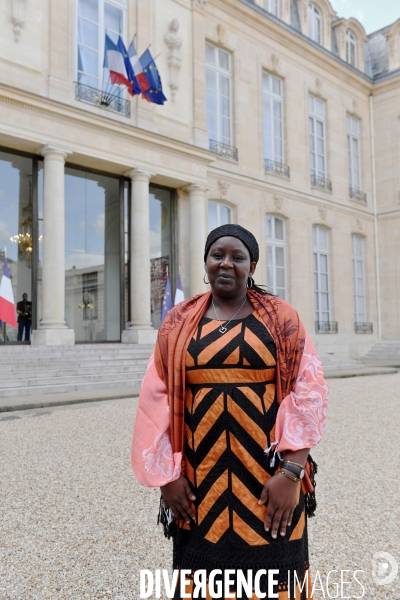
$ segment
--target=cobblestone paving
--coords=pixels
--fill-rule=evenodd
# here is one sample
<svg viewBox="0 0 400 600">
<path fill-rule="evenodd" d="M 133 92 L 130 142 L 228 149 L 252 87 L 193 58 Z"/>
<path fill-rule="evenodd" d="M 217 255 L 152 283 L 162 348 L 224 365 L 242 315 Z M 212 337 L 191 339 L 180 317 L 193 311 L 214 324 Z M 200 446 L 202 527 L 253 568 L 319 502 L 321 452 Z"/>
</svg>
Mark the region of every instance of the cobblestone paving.
<svg viewBox="0 0 400 600">
<path fill-rule="evenodd" d="M 78 406 L 3 414 L 0 418 L 0 507 L 0 599 L 94 599 L 139 600 L 139 569 L 170 569 L 172 547 L 155 525 L 159 496 L 158 490 L 141 488 L 134 480 L 130 466 L 130 444 L 136 403 L 133 399 Z M 318 507 L 317 516 L 309 521 L 310 549 L 313 581 L 320 575 L 315 598 L 327 598 L 326 579 L 329 571 L 336 569 L 330 579 L 340 582 L 340 571 L 345 570 L 343 581 L 353 580 L 353 570 L 360 569 L 365 572 L 357 574 L 365 590 L 355 583 L 343 586 L 343 593 L 335 591 L 334 584 L 328 589 L 332 597 L 361 597 L 377 600 L 400 600 L 400 576 L 389 585 L 377 586 L 371 576 L 373 554 L 377 552 L 389 552 L 400 563 L 399 455 L 400 441 L 399 413 L 400 397 L 400 374 L 346 379 L 330 380 L 331 400 L 328 424 L 325 437 L 313 454 L 320 467 L 317 490 Z"/>
</svg>

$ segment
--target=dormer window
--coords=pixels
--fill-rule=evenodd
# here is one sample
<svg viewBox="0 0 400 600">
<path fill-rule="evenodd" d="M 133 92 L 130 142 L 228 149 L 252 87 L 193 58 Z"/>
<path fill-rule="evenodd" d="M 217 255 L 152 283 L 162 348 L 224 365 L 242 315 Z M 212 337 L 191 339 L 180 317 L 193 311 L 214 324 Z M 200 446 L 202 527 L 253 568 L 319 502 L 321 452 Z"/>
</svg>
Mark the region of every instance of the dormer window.
<svg viewBox="0 0 400 600">
<path fill-rule="evenodd" d="M 263 0 L 263 6 L 265 10 L 277 17 L 279 17 L 279 0 Z"/>
<path fill-rule="evenodd" d="M 319 44 L 322 44 L 322 20 L 321 13 L 314 3 L 309 3 L 308 8 L 308 32 L 310 39 Z"/>
<path fill-rule="evenodd" d="M 357 45 L 356 38 L 352 31 L 346 29 L 346 62 L 356 68 L 356 47 Z"/>
</svg>

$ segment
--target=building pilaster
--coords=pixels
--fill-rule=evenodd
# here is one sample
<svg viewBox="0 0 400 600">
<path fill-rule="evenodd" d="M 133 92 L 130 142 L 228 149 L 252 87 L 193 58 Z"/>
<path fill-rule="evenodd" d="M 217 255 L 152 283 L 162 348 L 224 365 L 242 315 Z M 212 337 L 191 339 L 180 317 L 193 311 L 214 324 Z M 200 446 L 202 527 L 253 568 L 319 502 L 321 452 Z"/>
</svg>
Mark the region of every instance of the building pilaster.
<svg viewBox="0 0 400 600">
<path fill-rule="evenodd" d="M 42 316 L 40 327 L 32 333 L 32 345 L 55 345 L 74 344 L 75 335 L 73 330 L 67 328 L 65 321 L 65 177 L 64 170 L 66 157 L 70 151 L 48 144 L 38 151 L 44 158 L 43 238 L 42 273 Z"/>
<path fill-rule="evenodd" d="M 206 194 L 207 188 L 201 185 L 195 183 L 187 187 L 189 194 L 189 244 L 190 266 L 190 296 L 207 291 L 207 288 L 203 281 L 204 273 L 204 250 L 207 233 L 207 201 Z"/>
<path fill-rule="evenodd" d="M 151 285 L 150 262 L 150 230 L 149 207 L 149 182 L 152 174 L 137 168 L 127 171 L 126 176 L 130 178 L 132 183 L 131 194 L 131 215 L 130 264 L 130 296 L 131 300 L 130 309 L 130 328 L 122 333 L 122 343 L 155 343 L 157 332 L 151 324 Z"/>
</svg>

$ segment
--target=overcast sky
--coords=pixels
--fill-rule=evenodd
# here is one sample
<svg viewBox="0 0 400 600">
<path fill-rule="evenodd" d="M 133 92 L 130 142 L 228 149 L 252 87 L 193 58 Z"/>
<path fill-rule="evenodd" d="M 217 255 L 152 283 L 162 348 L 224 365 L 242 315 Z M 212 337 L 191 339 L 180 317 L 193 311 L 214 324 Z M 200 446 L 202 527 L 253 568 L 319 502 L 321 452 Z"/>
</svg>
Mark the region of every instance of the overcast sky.
<svg viewBox="0 0 400 600">
<path fill-rule="evenodd" d="M 331 0 L 331 3 L 338 16 L 348 18 L 352 16 L 357 18 L 363 25 L 367 34 L 382 28 L 396 21 L 400 16 L 400 0 Z"/>
</svg>

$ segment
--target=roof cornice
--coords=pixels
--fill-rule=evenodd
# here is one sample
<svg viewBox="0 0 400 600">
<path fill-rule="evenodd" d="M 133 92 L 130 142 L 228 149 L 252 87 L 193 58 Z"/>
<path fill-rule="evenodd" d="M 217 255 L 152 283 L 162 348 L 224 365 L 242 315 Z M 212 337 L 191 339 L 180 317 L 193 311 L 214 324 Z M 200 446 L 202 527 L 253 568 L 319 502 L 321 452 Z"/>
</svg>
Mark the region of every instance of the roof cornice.
<svg viewBox="0 0 400 600">
<path fill-rule="evenodd" d="M 289 34 L 293 35 L 307 45 L 308 49 L 312 51 L 315 57 L 315 50 L 329 58 L 334 60 L 335 62 L 346 70 L 347 74 L 351 74 L 368 84 L 373 84 L 384 79 L 395 77 L 398 71 L 393 71 L 372 77 L 349 64 L 334 53 L 310 39 L 309 37 L 300 32 L 289 24 L 281 20 L 265 10 L 260 6 L 255 4 L 253 0 L 213 0 L 214 5 L 226 12 L 228 6 L 238 10 L 242 9 L 242 14 L 251 15 L 251 10 L 261 15 L 272 23 L 276 24 Z"/>
</svg>

